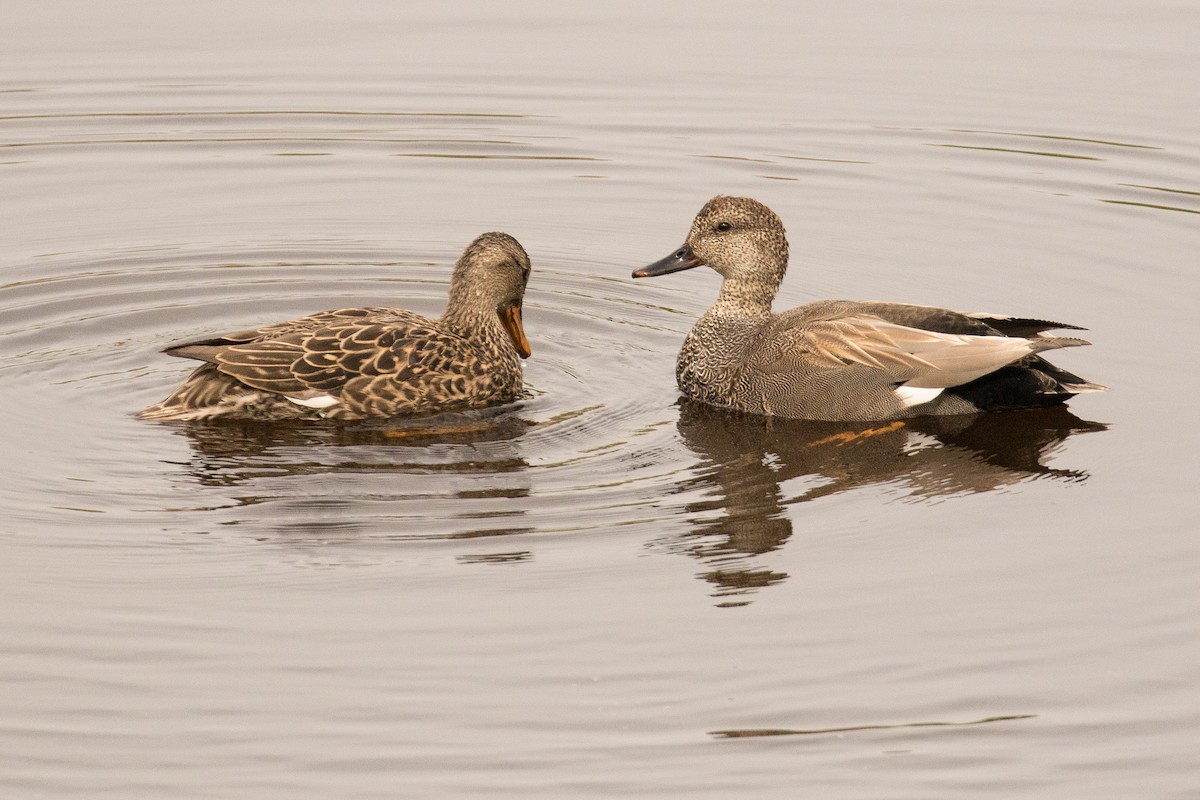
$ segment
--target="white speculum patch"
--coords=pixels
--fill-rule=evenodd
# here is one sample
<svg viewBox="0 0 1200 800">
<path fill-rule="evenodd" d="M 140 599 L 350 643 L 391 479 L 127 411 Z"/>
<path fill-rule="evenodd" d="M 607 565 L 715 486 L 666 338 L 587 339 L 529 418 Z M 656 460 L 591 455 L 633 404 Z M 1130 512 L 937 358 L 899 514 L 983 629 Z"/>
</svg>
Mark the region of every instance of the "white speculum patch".
<svg viewBox="0 0 1200 800">
<path fill-rule="evenodd" d="M 310 397 L 300 398 L 288 396 L 286 399 L 295 404 L 305 407 L 316 409 L 324 409 L 337 404 L 339 400 L 331 395 L 327 394 L 321 394 Z"/>
<path fill-rule="evenodd" d="M 925 388 L 911 387 L 902 385 L 895 388 L 894 391 L 904 408 L 908 408 L 932 401 L 943 392 L 943 388 Z"/>
</svg>

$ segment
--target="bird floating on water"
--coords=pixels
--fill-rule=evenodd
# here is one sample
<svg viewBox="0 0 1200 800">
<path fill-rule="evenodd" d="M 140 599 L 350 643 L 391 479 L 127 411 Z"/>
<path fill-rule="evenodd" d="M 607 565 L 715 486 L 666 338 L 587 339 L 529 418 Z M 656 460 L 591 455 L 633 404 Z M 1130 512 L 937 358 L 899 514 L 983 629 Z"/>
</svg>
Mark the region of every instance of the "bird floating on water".
<svg viewBox="0 0 1200 800">
<path fill-rule="evenodd" d="M 717 301 L 688 333 L 677 358 L 676 377 L 680 392 L 699 401 L 746 412 L 792 418 L 831 421 L 873 421 L 1058 405 L 1079 393 L 1107 390 L 1047 362 L 1039 352 L 1089 344 L 1081 338 L 1053 336 L 1047 331 L 1082 327 L 1056 322 L 888 302 L 818 301 L 776 314 L 770 309 L 788 266 L 788 244 L 781 219 L 765 205 L 748 197 L 716 196 L 702 207 L 683 246 L 665 258 L 633 272 L 633 278 L 651 277 L 707 265 L 724 278 Z"/>
<path fill-rule="evenodd" d="M 222 418 L 273 420 L 314 418 L 345 419 L 383 418 L 482 407 L 516 400 L 523 392 L 522 360 L 531 354 L 522 323 L 522 303 L 531 268 L 529 257 L 517 240 L 503 232 L 482 233 L 466 248 L 453 269 L 445 312 L 436 321 L 401 308 L 351 308 L 328 311 L 255 329 L 171 345 L 164 353 L 205 362 L 172 395 L 138 413 L 142 420 L 192 420 Z"/>
</svg>

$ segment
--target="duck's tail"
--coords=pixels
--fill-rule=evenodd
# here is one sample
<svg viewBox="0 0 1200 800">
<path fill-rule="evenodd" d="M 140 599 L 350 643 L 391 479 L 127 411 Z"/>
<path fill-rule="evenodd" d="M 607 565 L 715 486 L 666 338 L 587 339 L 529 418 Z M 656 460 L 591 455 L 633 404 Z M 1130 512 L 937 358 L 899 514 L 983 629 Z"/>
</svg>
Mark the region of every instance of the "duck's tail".
<svg viewBox="0 0 1200 800">
<path fill-rule="evenodd" d="M 956 395 L 968 401 L 980 411 L 1011 410 L 1052 406 L 1064 403 L 1077 394 L 1108 391 L 1108 387 L 1085 379 L 1055 365 L 1034 353 L 1016 362 L 964 385 L 946 389 L 947 393 Z M 1073 343 L 1059 346 L 1078 346 Z"/>
</svg>

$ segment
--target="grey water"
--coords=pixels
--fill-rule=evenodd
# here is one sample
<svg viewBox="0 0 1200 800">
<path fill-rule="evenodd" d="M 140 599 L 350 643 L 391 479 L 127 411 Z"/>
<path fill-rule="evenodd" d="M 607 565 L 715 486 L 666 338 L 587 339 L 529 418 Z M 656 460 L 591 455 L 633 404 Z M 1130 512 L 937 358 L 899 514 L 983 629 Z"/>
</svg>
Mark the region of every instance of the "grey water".
<svg viewBox="0 0 1200 800">
<path fill-rule="evenodd" d="M 1200 553 L 1194 344 L 1200 243 L 1200 7 L 1191 2 L 615 3 L 83 3 L 9 4 L 0 31 L 0 701 L 0 794 L 7 798 L 464 797 L 1185 798 L 1200 792 Z M 680 400 L 673 383 L 674 356 L 690 324 L 715 298 L 719 277 L 703 269 L 634 284 L 629 272 L 677 248 L 700 204 L 716 193 L 753 195 L 783 217 L 793 256 L 776 308 L 832 297 L 917 302 L 1086 325 L 1093 346 L 1054 354 L 1057 363 L 1113 390 L 1077 398 L 1068 409 L 858 428 L 739 417 Z M 453 418 L 344 425 L 215 425 L 143 423 L 132 415 L 174 388 L 189 367 L 158 352 L 171 342 L 349 305 L 396 305 L 438 315 L 456 254 L 484 230 L 511 232 L 531 253 L 526 400 Z"/>
</svg>

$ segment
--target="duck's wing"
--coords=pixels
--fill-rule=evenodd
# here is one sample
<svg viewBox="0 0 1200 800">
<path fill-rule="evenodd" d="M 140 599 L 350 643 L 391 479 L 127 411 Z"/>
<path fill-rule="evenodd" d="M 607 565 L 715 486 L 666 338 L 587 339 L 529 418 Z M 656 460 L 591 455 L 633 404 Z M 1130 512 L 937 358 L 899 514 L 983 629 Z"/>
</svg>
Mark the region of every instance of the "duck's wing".
<svg viewBox="0 0 1200 800">
<path fill-rule="evenodd" d="M 781 314 L 776 318 L 786 323 L 790 317 L 799 316 L 808 318 L 865 315 L 878 317 L 894 324 L 942 333 L 973 335 L 997 335 L 1030 338 L 1055 329 L 1086 330 L 1080 326 L 1048 320 L 979 312 L 962 312 L 934 306 L 878 301 L 825 300 L 815 302 Z"/>
<path fill-rule="evenodd" d="M 232 332 L 213 337 L 208 337 L 176 343 L 164 348 L 163 353 L 173 356 L 211 361 L 212 349 L 271 339 L 291 334 L 312 331 L 328 326 L 380 317 L 409 315 L 423 319 L 402 309 L 378 308 L 347 308 L 322 312 L 262 327 Z"/>
<path fill-rule="evenodd" d="M 1086 330 L 1085 327 L 1054 321 L 1030 318 L 1026 318 L 978 312 L 964 314 L 963 316 L 982 322 L 1001 334 L 1007 336 L 1030 338 L 1041 335 L 1052 330 Z"/>
<path fill-rule="evenodd" d="M 298 401 L 329 397 L 329 404 L 336 402 L 335 393 L 356 377 L 388 375 L 402 381 L 408 376 L 442 368 L 447 349 L 466 346 L 466 342 L 455 334 L 439 329 L 434 322 L 410 312 L 390 311 L 386 314 L 362 315 L 339 315 L 323 319 L 313 327 L 286 323 L 277 327 L 285 332 L 247 342 L 199 342 L 184 346 L 188 356 L 213 363 L 221 372 L 250 387 L 279 394 Z"/>
<path fill-rule="evenodd" d="M 795 370 L 833 370 L 864 366 L 878 370 L 878 382 L 917 388 L 941 389 L 961 385 L 1038 351 L 1087 344 L 1079 339 L 1040 336 L 1030 339 L 1000 335 L 948 333 L 895 323 L 873 314 L 858 313 L 826 319 L 807 319 L 802 316 L 770 326 L 769 338 L 757 348 L 754 361 L 756 369 L 772 372 Z"/>
</svg>

